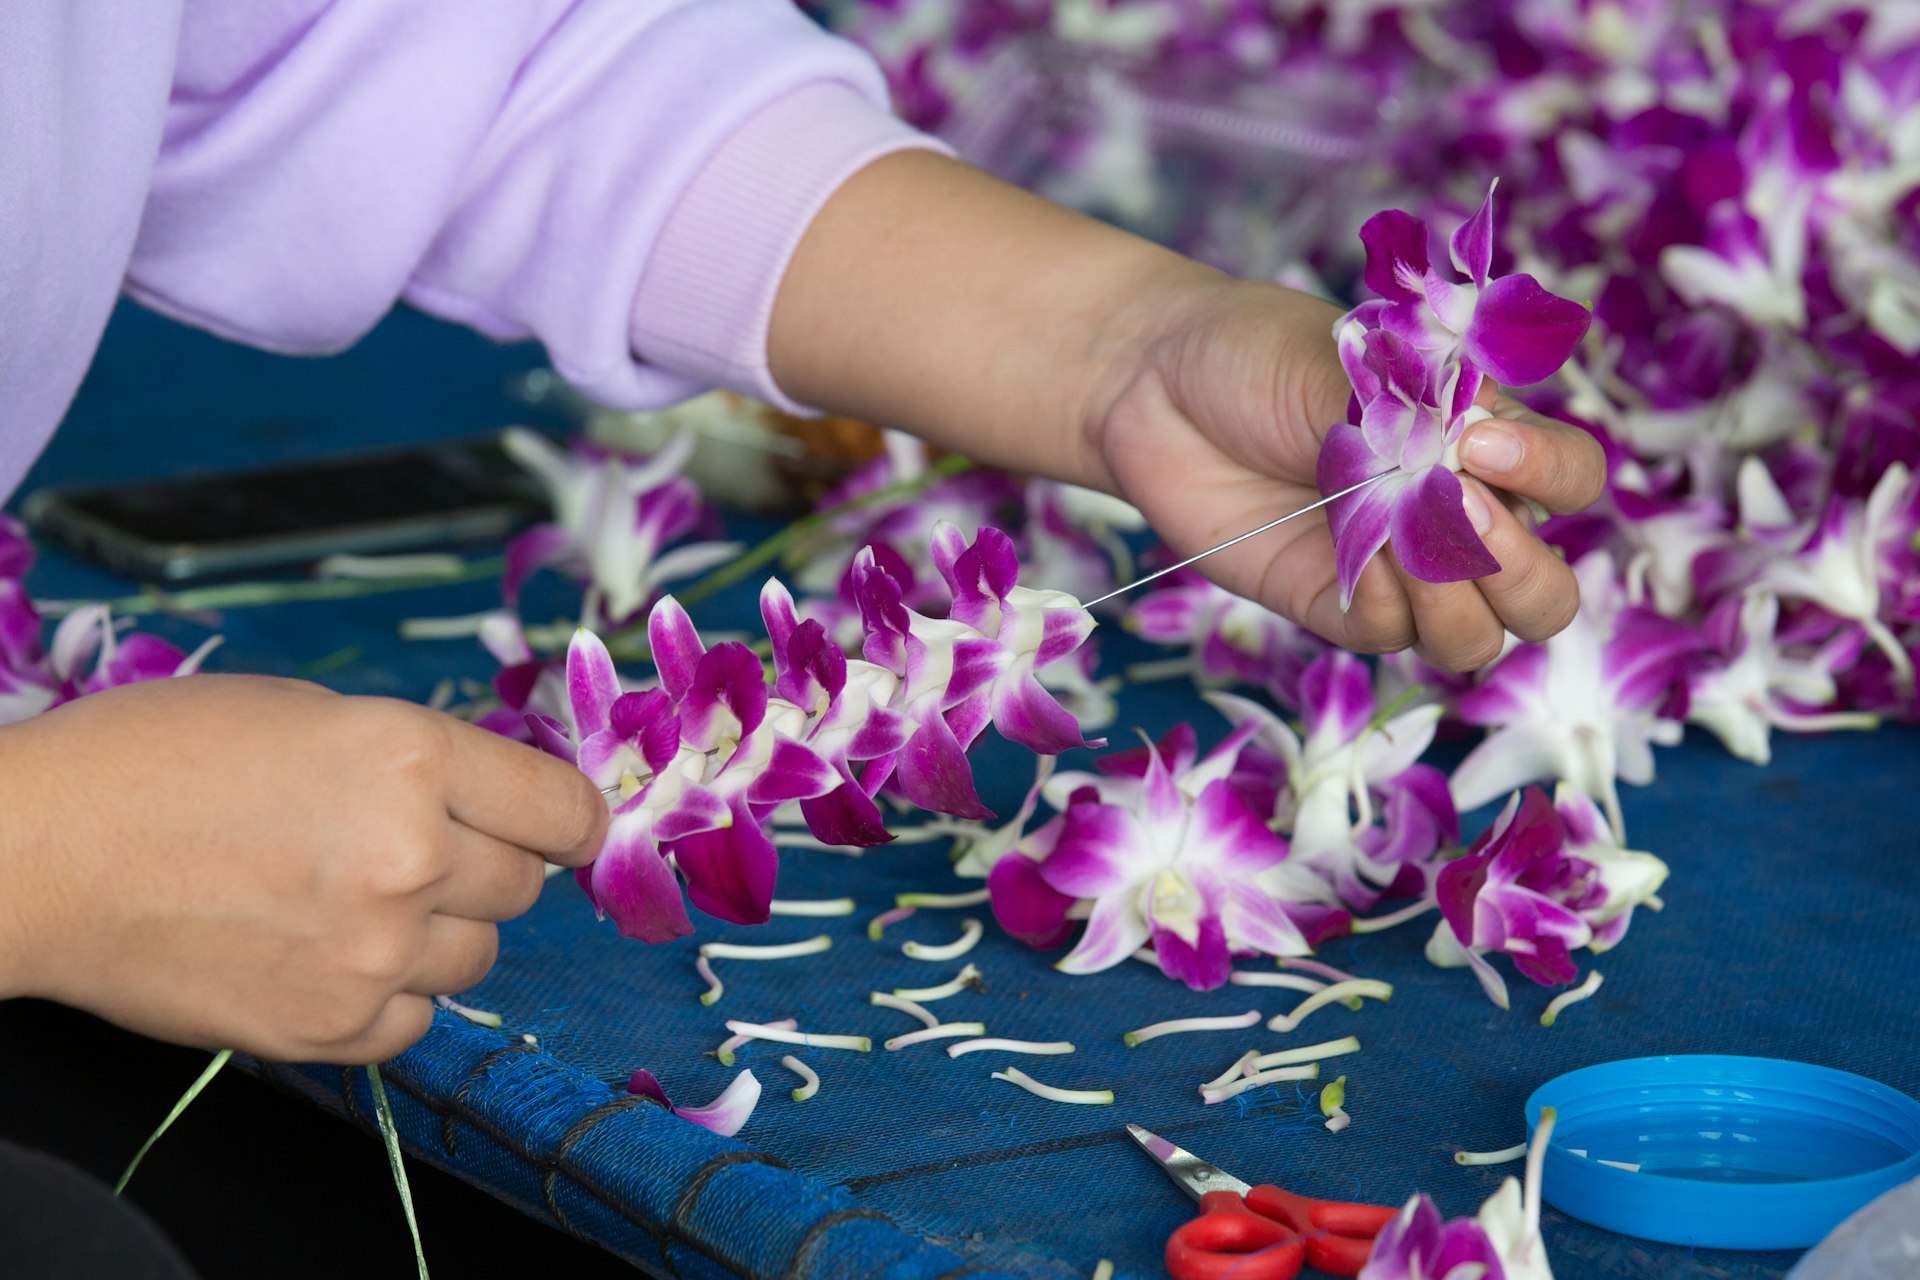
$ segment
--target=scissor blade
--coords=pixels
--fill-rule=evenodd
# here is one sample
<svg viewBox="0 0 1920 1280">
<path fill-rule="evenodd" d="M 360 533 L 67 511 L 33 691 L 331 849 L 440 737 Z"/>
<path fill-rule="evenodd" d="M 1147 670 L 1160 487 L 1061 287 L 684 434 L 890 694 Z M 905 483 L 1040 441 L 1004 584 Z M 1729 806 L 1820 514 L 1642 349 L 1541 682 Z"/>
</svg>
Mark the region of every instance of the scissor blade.
<svg viewBox="0 0 1920 1280">
<path fill-rule="evenodd" d="M 1114 598 L 1268 531 L 1292 520 L 1320 509 L 1398 471 L 1393 468 L 1329 495 L 1251 530 L 1245 532 L 1178 562 L 1135 580 L 1091 601 L 1082 602 L 1081 608 L 1089 608 Z"/>
<path fill-rule="evenodd" d="M 1200 1159 L 1184 1149 L 1136 1124 L 1127 1124 L 1127 1132 L 1161 1167 L 1165 1173 L 1197 1203 L 1209 1192 L 1224 1191 L 1244 1194 L 1250 1189 L 1249 1184 Z"/>
</svg>

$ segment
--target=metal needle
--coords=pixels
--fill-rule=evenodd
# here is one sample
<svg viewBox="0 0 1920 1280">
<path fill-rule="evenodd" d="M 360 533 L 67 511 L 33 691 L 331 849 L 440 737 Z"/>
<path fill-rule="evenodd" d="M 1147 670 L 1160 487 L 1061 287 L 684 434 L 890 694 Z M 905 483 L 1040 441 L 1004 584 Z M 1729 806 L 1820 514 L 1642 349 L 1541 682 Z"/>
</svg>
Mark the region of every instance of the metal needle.
<svg viewBox="0 0 1920 1280">
<path fill-rule="evenodd" d="M 1093 600 L 1082 603 L 1081 608 L 1090 608 L 1195 563 L 1200 560 L 1268 531 L 1291 520 L 1326 506 L 1396 472 L 1398 467 L 1366 479 L 1271 521 L 1129 583 Z"/>
</svg>

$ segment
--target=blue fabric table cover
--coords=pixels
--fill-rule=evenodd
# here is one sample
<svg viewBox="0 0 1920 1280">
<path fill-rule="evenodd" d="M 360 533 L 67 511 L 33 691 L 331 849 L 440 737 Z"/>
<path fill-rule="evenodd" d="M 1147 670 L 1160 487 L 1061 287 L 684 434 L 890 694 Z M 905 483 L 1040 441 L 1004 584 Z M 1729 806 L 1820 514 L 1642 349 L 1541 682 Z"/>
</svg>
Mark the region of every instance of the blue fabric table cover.
<svg viewBox="0 0 1920 1280">
<path fill-rule="evenodd" d="M 972 955 L 989 984 L 938 1006 L 944 1018 L 985 1021 L 992 1035 L 1075 1040 L 1079 1053 L 1017 1062 L 1049 1084 L 1114 1089 L 1113 1107 L 1055 1105 L 988 1078 L 1008 1058 L 984 1053 L 950 1061 L 938 1043 L 889 1054 L 877 1042 L 917 1024 L 866 1002 L 869 990 L 938 983 L 960 967 L 904 958 L 902 940 L 945 941 L 982 910 L 922 912 L 870 943 L 864 925 L 902 890 L 960 890 L 940 845 L 898 846 L 858 858 L 798 849 L 783 860 L 780 898 L 856 897 L 855 916 L 742 929 L 700 919 L 697 938 L 653 948 L 620 939 L 565 877 L 553 881 L 533 913 L 504 927 L 500 965 L 466 1000 L 504 1015 L 500 1032 L 442 1015 L 430 1036 L 386 1069 L 407 1150 L 661 1275 L 1084 1277 L 1104 1257 L 1124 1276 L 1158 1275 L 1161 1242 L 1192 1210 L 1120 1131 L 1139 1121 L 1249 1180 L 1275 1180 L 1309 1194 L 1396 1202 L 1423 1188 L 1449 1213 L 1470 1213 L 1509 1170 L 1456 1168 L 1450 1152 L 1520 1141 L 1523 1098 L 1549 1076 L 1598 1061 L 1653 1053 L 1747 1053 L 1806 1059 L 1920 1093 L 1920 872 L 1910 818 L 1920 733 L 1895 727 L 1874 734 L 1778 740 L 1774 764 L 1757 770 L 1698 737 L 1659 756 L 1660 783 L 1625 796 L 1630 840 L 1672 864 L 1664 912 L 1640 914 L 1621 948 L 1598 959 L 1606 987 L 1546 1030 L 1536 1020 L 1551 993 L 1515 979 L 1513 1012 L 1492 1008 L 1465 971 L 1435 971 L 1420 958 L 1426 924 L 1329 944 L 1322 959 L 1396 984 L 1391 1004 L 1323 1010 L 1290 1038 L 1256 1032 L 1171 1037 L 1128 1050 L 1121 1032 L 1166 1017 L 1288 1009 L 1297 995 L 1235 987 L 1198 995 L 1133 962 L 1094 978 L 1070 978 L 993 929 Z M 131 311 L 117 318 L 97 370 L 32 484 L 105 481 L 195 466 L 264 462 L 347 445 L 484 431 L 526 415 L 505 390 L 536 353 L 494 347 L 406 313 L 333 362 L 294 362 L 246 352 Z M 444 676 L 486 677 L 489 663 L 471 642 L 401 643 L 398 618 L 468 612 L 495 602 L 486 583 L 391 596 L 229 613 L 217 669 L 294 673 L 351 645 L 359 654 L 322 677 L 342 690 L 421 698 Z M 1692 1251 L 1612 1236 L 1548 1211 L 1544 1228 L 1558 1277 L 1778 1277 L 1795 1255 Z M 1306 1088 L 1282 1086 L 1203 1108 L 1194 1089 L 1244 1050 L 1351 1033 L 1366 1047 L 1328 1074 L 1346 1073 L 1352 1128 L 1327 1134 Z M 809 1030 L 873 1035 L 875 1052 L 799 1051 L 823 1079 L 817 1098 L 793 1104 L 781 1045 L 749 1045 L 731 1070 L 711 1058 L 728 1018 L 791 1018 Z M 704 1104 L 745 1066 L 767 1086 L 760 1108 L 738 1140 L 719 1139 L 621 1091 L 638 1066 L 655 1070 L 677 1102 Z M 692 960 L 700 940 L 781 941 L 830 933 L 831 952 L 781 963 L 716 962 L 728 991 L 704 1008 Z M 365 1072 L 254 1063 L 264 1076 L 371 1129 Z M 1130 689 L 1114 737 L 1190 719 L 1210 738 L 1222 725 L 1183 684 Z M 31 583 L 41 596 L 113 595 L 125 586 L 59 556 L 47 556 Z M 1028 781 L 1020 754 L 993 743 L 976 758 L 987 802 L 1009 812 Z M 752 593 L 741 589 L 698 611 L 713 628 L 746 625 Z M 205 630 L 169 618 L 143 624 L 191 643 Z M 435 1232 L 477 1226 L 425 1222 L 429 1258 Z M 1140 653 L 1115 631 L 1110 658 Z"/>
</svg>

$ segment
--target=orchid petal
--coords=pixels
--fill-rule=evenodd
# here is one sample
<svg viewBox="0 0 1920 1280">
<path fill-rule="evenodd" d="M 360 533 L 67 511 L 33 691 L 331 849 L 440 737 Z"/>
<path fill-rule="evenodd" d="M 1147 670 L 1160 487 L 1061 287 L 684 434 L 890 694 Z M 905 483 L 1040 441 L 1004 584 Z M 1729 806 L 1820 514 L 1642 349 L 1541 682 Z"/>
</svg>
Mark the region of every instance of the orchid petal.
<svg viewBox="0 0 1920 1280">
<path fill-rule="evenodd" d="M 750 1069 L 743 1069 L 715 1100 L 703 1107 L 689 1108 L 673 1107 L 674 1112 L 683 1119 L 707 1129 L 723 1137 L 734 1137 L 751 1116 L 761 1096 L 762 1086 Z"/>
<path fill-rule="evenodd" d="M 923 720 L 899 754 L 895 775 L 903 796 L 924 808 L 971 820 L 987 820 L 995 816 L 979 799 L 964 750 L 944 718 L 937 713 Z"/>
<path fill-rule="evenodd" d="M 579 870 L 581 881 L 599 914 L 613 919 L 621 935 L 650 943 L 666 942 L 693 932 L 676 877 L 653 839 L 649 822 L 637 816 L 615 815 L 605 843 L 595 862 Z"/>
<path fill-rule="evenodd" d="M 1364 281 L 1367 287 L 1380 297 L 1395 301 L 1417 301 L 1422 296 L 1405 282 L 1409 273 L 1416 279 L 1428 271 L 1427 229 L 1424 223 L 1403 211 L 1389 210 L 1373 215 L 1363 225 L 1359 234 L 1366 251 Z"/>
<path fill-rule="evenodd" d="M 540 569 L 559 562 L 575 547 L 574 536 L 567 530 L 555 524 L 537 524 L 510 540 L 505 550 L 501 590 L 503 598 L 509 606 L 516 605 L 523 583 Z"/>
<path fill-rule="evenodd" d="M 769 906 L 774 890 L 778 859 L 777 851 L 759 824 L 737 807 L 728 826 L 681 837 L 671 842 L 675 860 L 687 881 L 689 901 L 703 912 L 734 924 L 760 924 L 770 918 Z"/>
<path fill-rule="evenodd" d="M 1443 466 L 1434 466 L 1398 495 L 1391 512 L 1391 542 L 1401 565 L 1414 577 L 1434 584 L 1483 578 L 1499 571 L 1499 563 L 1486 548 L 1465 511 L 1463 489 L 1458 476 Z"/>
<path fill-rule="evenodd" d="M 1515 274 L 1492 281 L 1481 294 L 1463 338 L 1467 355 L 1475 365 L 1499 383 L 1508 386 L 1527 386 L 1549 377 L 1563 365 L 1586 334 L 1592 315 L 1580 304 L 1549 293 L 1530 275 Z"/>
<path fill-rule="evenodd" d="M 1457 228 L 1450 240 L 1450 257 L 1455 268 L 1471 279 L 1476 286 L 1486 287 L 1491 264 L 1493 244 L 1492 220 L 1494 193 L 1497 183 L 1497 177 L 1490 186 L 1485 200 L 1479 210 Z"/>
<path fill-rule="evenodd" d="M 706 650 L 689 616 L 676 599 L 669 595 L 661 598 L 654 606 L 649 616 L 648 629 L 651 657 L 660 677 L 661 684 L 677 704 L 682 699 L 693 682 L 698 665 Z"/>
<path fill-rule="evenodd" d="M 1103 971 L 1124 961 L 1148 941 L 1152 931 L 1133 894 L 1121 894 L 1096 900 L 1082 937 L 1071 952 L 1056 964 L 1056 969 L 1069 974 L 1084 975 Z"/>
<path fill-rule="evenodd" d="M 991 906 L 996 919 L 1007 933 L 1036 949 L 1051 949 L 1071 938 L 1076 926 L 1066 915 L 1076 898 L 1060 892 L 1047 882 L 1035 862 L 1019 853 L 1010 853 L 995 863 L 988 876 Z"/>
<path fill-rule="evenodd" d="M 582 739 L 609 728 L 611 708 L 622 691 L 610 654 L 598 636 L 583 627 L 575 631 L 569 647 L 566 671 L 568 692 L 575 731 Z"/>
</svg>

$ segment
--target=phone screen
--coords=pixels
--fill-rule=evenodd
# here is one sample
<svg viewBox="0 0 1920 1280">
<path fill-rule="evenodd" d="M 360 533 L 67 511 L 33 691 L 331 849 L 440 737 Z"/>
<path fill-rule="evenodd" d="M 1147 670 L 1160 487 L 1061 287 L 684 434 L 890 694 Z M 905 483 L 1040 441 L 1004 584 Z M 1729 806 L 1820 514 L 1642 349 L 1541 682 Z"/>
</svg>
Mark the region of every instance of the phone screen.
<svg viewBox="0 0 1920 1280">
<path fill-rule="evenodd" d="M 75 492 L 62 495 L 67 506 L 144 542 L 162 545 L 207 544 L 266 539 L 338 528 L 423 520 L 486 508 L 523 507 L 530 518 L 544 508 L 538 489 L 493 440 L 312 462 L 280 468 Z"/>
</svg>

